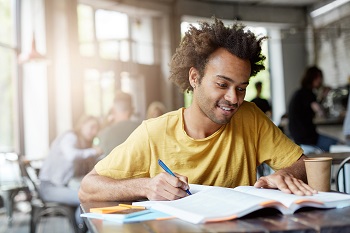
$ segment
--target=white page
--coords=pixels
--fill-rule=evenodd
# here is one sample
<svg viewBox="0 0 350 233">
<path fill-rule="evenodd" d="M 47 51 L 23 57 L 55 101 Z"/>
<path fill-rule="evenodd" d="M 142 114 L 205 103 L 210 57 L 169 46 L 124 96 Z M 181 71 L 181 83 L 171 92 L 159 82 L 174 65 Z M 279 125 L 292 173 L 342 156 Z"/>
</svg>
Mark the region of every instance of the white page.
<svg viewBox="0 0 350 233">
<path fill-rule="evenodd" d="M 234 188 L 234 190 L 264 197 L 268 198 L 272 198 L 279 201 L 289 208 L 291 208 L 293 212 L 297 207 L 293 206 L 295 202 L 315 201 L 320 203 L 319 205 L 315 204 L 310 204 L 300 205 L 303 206 L 332 208 L 336 207 L 337 208 L 348 206 L 350 205 L 350 195 L 340 193 L 332 192 L 320 192 L 311 196 L 300 196 L 292 194 L 283 193 L 282 191 L 273 189 L 266 189 L 256 188 L 252 186 L 241 186 Z"/>
<path fill-rule="evenodd" d="M 212 188 L 207 188 L 199 192 L 181 199 L 173 201 L 159 202 L 155 205 L 152 208 L 174 216 L 189 222 L 196 223 L 204 222 L 208 220 L 220 220 L 220 218 L 230 217 L 235 218 L 240 217 L 259 209 L 264 208 L 259 204 L 271 200 L 269 199 L 255 196 L 245 193 L 237 192 L 232 189 L 217 187 L 210 187 Z"/>
</svg>

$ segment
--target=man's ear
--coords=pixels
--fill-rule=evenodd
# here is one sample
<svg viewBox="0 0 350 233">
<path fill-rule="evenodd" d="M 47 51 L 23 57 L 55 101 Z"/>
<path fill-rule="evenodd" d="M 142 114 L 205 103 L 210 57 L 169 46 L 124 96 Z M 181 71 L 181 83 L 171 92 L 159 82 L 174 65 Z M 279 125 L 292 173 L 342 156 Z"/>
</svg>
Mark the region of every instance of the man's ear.
<svg viewBox="0 0 350 233">
<path fill-rule="evenodd" d="M 189 79 L 190 85 L 191 85 L 194 90 L 195 88 L 196 87 L 199 75 L 199 73 L 197 69 L 193 67 L 191 67 L 189 71 Z"/>
</svg>

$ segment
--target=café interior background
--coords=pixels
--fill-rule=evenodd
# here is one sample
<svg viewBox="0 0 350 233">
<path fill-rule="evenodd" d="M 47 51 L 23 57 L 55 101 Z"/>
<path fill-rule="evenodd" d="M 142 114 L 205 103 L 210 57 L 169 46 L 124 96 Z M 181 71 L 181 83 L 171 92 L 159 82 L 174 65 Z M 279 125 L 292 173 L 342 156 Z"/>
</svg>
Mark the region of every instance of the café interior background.
<svg viewBox="0 0 350 233">
<path fill-rule="evenodd" d="M 246 100 L 252 99 L 255 94 L 253 83 L 259 80 L 267 87 L 262 96 L 270 99 L 273 106 L 273 121 L 277 124 L 284 113 L 292 93 L 299 87 L 299 80 L 306 66 L 314 64 L 318 65 L 324 72 L 324 84 L 332 88 L 326 106 L 329 119 L 337 118 L 342 110 L 338 99 L 347 94 L 350 71 L 350 0 L 322 1 L 318 0 L 148 0 L 0 0 L 0 134 L 0 152 L 14 151 L 33 159 L 45 157 L 51 141 L 59 134 L 71 128 L 77 118 L 84 113 L 102 117 L 107 113 L 112 103 L 115 90 L 120 89 L 133 94 L 136 113 L 134 117 L 140 120 L 144 119 L 148 104 L 155 100 L 162 101 L 171 111 L 184 105 L 184 96 L 167 80 L 169 72 L 168 63 L 189 23 L 197 24 L 198 20 L 209 19 L 214 15 L 229 24 L 238 21 L 248 25 L 255 33 L 269 36 L 263 47 L 267 58 L 266 65 L 267 69 L 258 76 L 251 79 L 251 84 L 248 90 Z"/>
</svg>

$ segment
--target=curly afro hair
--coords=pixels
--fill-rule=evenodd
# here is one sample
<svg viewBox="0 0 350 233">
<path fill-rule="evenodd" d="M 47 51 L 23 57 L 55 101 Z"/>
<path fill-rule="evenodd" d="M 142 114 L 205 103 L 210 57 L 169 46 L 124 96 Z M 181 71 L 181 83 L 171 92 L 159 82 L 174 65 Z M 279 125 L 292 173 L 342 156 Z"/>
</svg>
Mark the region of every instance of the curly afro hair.
<svg viewBox="0 0 350 233">
<path fill-rule="evenodd" d="M 214 17 L 213 25 L 203 21 L 199 23 L 200 27 L 197 28 L 191 24 L 189 28 L 172 58 L 170 65 L 170 75 L 169 79 L 173 82 L 183 91 L 191 91 L 193 89 L 188 80 L 188 74 L 191 67 L 196 68 L 200 74 L 199 82 L 201 82 L 209 56 L 216 50 L 219 48 L 223 48 L 240 58 L 249 60 L 251 65 L 251 76 L 255 76 L 260 71 L 265 69 L 263 62 L 266 58 L 265 56 L 261 54 L 261 42 L 267 38 L 265 37 L 258 37 L 244 26 L 244 25 L 236 23 L 229 27 L 225 27 L 222 21 Z"/>
</svg>

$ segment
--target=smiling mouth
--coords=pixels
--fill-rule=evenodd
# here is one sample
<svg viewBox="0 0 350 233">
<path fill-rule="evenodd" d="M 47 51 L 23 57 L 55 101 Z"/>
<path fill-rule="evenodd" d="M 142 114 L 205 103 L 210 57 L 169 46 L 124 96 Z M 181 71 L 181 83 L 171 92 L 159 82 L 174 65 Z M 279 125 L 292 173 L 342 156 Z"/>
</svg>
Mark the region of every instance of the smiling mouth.
<svg viewBox="0 0 350 233">
<path fill-rule="evenodd" d="M 232 108 L 219 106 L 219 108 L 221 108 L 223 110 L 228 111 L 232 111 L 233 109 Z"/>
<path fill-rule="evenodd" d="M 227 112 L 231 112 L 234 111 L 235 107 L 222 106 L 218 106 L 219 108 Z"/>
</svg>

